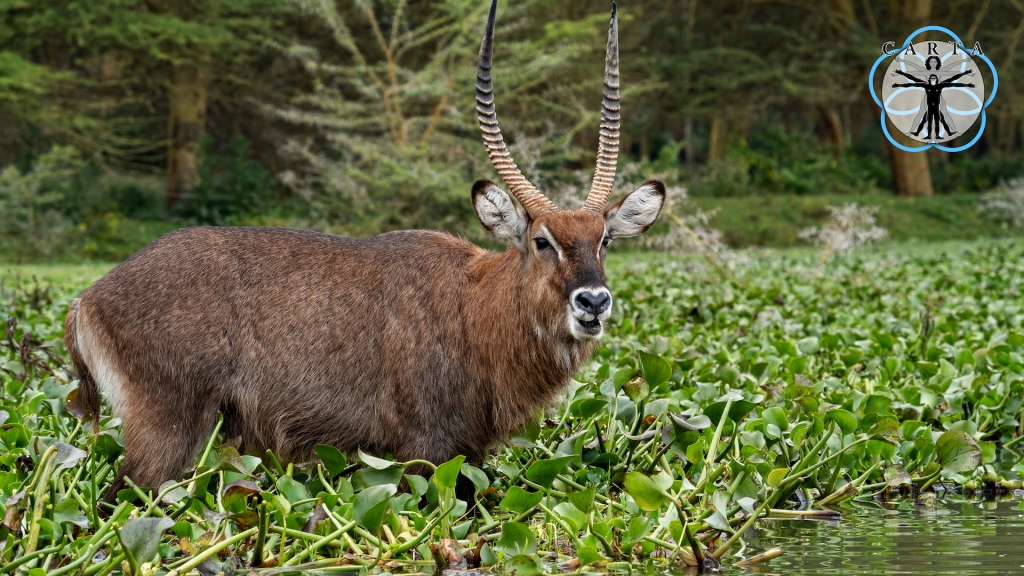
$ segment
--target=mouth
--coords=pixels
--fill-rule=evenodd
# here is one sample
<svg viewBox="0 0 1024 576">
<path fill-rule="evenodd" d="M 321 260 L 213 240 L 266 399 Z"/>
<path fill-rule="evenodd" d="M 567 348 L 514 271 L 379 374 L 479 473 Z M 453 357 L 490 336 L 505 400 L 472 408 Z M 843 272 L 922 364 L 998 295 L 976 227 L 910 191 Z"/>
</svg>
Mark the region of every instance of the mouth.
<svg viewBox="0 0 1024 576">
<path fill-rule="evenodd" d="M 599 339 L 603 334 L 603 327 L 601 319 L 593 318 L 589 320 L 585 320 L 580 318 L 572 318 L 570 325 L 571 331 L 575 339 L 579 341 L 594 341 Z"/>
</svg>

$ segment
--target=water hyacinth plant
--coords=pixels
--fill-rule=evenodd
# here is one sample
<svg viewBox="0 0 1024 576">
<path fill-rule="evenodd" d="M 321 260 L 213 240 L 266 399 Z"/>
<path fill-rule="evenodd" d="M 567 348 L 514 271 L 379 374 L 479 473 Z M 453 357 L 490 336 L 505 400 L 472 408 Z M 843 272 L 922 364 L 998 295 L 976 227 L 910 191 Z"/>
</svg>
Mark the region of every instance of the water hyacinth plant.
<svg viewBox="0 0 1024 576">
<path fill-rule="evenodd" d="M 767 561 L 786 550 L 746 546 L 742 538 L 764 518 L 856 515 L 852 502 L 864 498 L 912 498 L 944 490 L 1014 491 L 1024 470 L 1015 449 L 1024 436 L 1024 315 L 1020 300 L 1024 246 L 1001 244 L 941 255 L 851 254 L 831 259 L 828 274 L 813 282 L 800 273 L 814 257 L 774 256 L 755 259 L 735 270 L 735 278 L 692 276 L 677 255 L 626 255 L 609 264 L 620 302 L 603 346 L 558 402 L 478 468 L 456 458 L 420 476 L 409 471 L 417 463 L 319 446 L 315 462 L 283 463 L 272 453 L 244 455 L 215 429 L 184 479 L 153 489 L 129 485 L 112 509 L 95 504 L 111 482 L 121 454 L 119 422 L 105 413 L 97 435 L 67 412 L 65 400 L 75 389 L 61 342 L 62 317 L 79 285 L 50 286 L 8 282 L 0 295 L 0 314 L 8 319 L 0 350 L 0 513 L 0 574 L 211 574 L 243 571 L 269 575 L 288 571 L 363 572 L 479 566 L 519 574 L 626 568 L 639 563 L 701 567 Z M 457 500 L 455 487 L 461 476 L 475 487 L 472 501 Z"/>
</svg>

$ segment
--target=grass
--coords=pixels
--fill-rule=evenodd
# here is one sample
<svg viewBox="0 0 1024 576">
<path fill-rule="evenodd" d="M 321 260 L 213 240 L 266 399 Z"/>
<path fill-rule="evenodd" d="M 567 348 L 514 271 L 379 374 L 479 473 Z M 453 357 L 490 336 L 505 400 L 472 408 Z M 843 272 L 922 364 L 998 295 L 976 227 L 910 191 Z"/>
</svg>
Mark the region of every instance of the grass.
<svg viewBox="0 0 1024 576">
<path fill-rule="evenodd" d="M 76 287 L 83 288 L 97 280 L 116 265 L 112 263 L 102 262 L 88 262 L 77 264 L 0 264 L 0 281 L 14 285 L 22 285 L 28 281 L 38 282 L 72 288 Z"/>
<path fill-rule="evenodd" d="M 522 575 L 594 567 L 616 570 L 638 564 L 766 562 L 780 552 L 741 547 L 741 536 L 762 518 L 791 514 L 801 501 L 808 502 L 804 515 L 852 514 L 849 502 L 861 498 L 912 498 L 935 489 L 1004 491 L 1019 488 L 1024 466 L 1015 450 L 1024 435 L 1024 245 L 1005 241 L 925 245 L 891 244 L 832 259 L 820 269 L 818 254 L 810 249 L 740 253 L 731 267 L 713 268 L 690 256 L 612 252 L 608 273 L 618 306 L 601 349 L 570 385 L 562 402 L 548 410 L 478 469 L 456 459 L 437 465 L 431 478 L 406 474 L 407 463 L 320 446 L 316 462 L 288 464 L 271 453 L 241 455 L 214 432 L 182 482 L 123 490 L 116 508 L 99 514 L 95 502 L 112 480 L 121 453 L 118 421 L 105 413 L 97 437 L 66 411 L 64 399 L 74 388 L 61 342 L 61 321 L 71 298 L 110 265 L 5 267 L 0 314 L 14 318 L 0 348 L 0 512 L 0 574 L 26 569 L 30 574 L 207 573 L 234 568 L 270 574 L 286 570 L 367 571 L 381 561 L 387 566 L 482 565 Z M 473 502 L 456 500 L 454 485 L 461 475 L 476 486 Z"/>
<path fill-rule="evenodd" d="M 705 211 L 720 209 L 710 226 L 722 231 L 726 242 L 733 247 L 763 246 L 778 247 L 798 246 L 804 243 L 798 236 L 801 230 L 811 226 L 819 226 L 829 218 L 828 206 L 841 206 L 852 202 L 878 208 L 877 221 L 879 226 L 887 229 L 891 238 L 897 241 L 942 241 L 955 239 L 996 238 L 1020 234 L 978 213 L 978 194 L 938 195 L 926 198 L 895 197 L 887 194 L 867 195 L 779 195 L 726 198 L 693 197 L 691 201 Z"/>
<path fill-rule="evenodd" d="M 822 225 L 829 217 L 828 207 L 854 203 L 878 208 L 878 224 L 888 230 L 890 238 L 898 242 L 929 242 L 1014 237 L 1021 233 L 978 212 L 978 194 L 949 194 L 923 198 L 906 198 L 880 194 L 857 194 L 773 195 L 716 198 L 693 196 L 686 210 L 698 207 L 704 211 L 719 210 L 708 226 L 722 231 L 724 241 L 734 248 L 766 247 L 789 248 L 809 246 L 798 235 L 805 228 Z M 109 215 L 88 234 L 88 242 L 83 238 L 68 239 L 65 246 L 52 260 L 63 263 L 74 263 L 84 261 L 123 260 L 156 238 L 187 224 L 180 220 L 137 220 Z M 295 218 L 247 217 L 238 220 L 247 225 L 267 225 L 305 228 L 314 223 Z M 0 262 L 17 263 L 40 262 L 41 255 L 27 260 L 22 253 L 3 253 L 0 246 Z M 489 245 L 491 238 L 473 224 L 473 240 Z M 664 233 L 668 224 L 664 219 L 647 235 Z M 336 226 L 324 225 L 324 229 L 347 234 Z M 0 263 L 0 274 L 6 273 L 10 267 Z"/>
</svg>

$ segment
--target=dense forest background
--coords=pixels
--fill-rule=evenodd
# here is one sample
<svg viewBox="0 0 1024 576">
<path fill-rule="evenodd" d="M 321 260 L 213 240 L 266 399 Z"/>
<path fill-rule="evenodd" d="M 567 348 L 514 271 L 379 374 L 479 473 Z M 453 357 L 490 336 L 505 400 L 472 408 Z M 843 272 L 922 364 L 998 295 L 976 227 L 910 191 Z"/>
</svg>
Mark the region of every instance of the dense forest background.
<svg viewBox="0 0 1024 576">
<path fill-rule="evenodd" d="M 483 235 L 472 214 L 468 191 L 476 178 L 495 178 L 477 134 L 473 95 L 476 57 L 488 2 L 482 0 L 0 0 L 0 259 L 17 260 L 68 258 L 121 259 L 164 231 L 190 224 L 258 224 L 299 226 L 360 236 L 403 227 L 442 228 L 480 240 Z M 798 229 L 827 215 L 827 206 L 855 202 L 876 206 L 894 238 L 948 238 L 1008 233 L 1006 225 L 978 210 L 978 197 L 1024 174 L 1024 76 L 1018 74 L 1024 18 L 1023 0 L 622 0 L 620 10 L 624 145 L 619 165 L 623 186 L 655 174 L 687 193 L 693 209 L 715 213 L 730 245 L 796 244 Z M 494 77 L 499 117 L 514 156 L 528 177 L 557 201 L 569 203 L 586 191 L 596 151 L 604 47 L 610 2 L 588 0 L 510 0 L 499 3 Z M 885 40 L 901 43 L 910 32 L 929 23 L 955 30 L 969 47 L 978 41 L 1000 71 L 999 94 L 988 111 L 988 126 L 979 144 L 965 153 L 902 153 L 885 142 L 865 82 Z"/>
</svg>

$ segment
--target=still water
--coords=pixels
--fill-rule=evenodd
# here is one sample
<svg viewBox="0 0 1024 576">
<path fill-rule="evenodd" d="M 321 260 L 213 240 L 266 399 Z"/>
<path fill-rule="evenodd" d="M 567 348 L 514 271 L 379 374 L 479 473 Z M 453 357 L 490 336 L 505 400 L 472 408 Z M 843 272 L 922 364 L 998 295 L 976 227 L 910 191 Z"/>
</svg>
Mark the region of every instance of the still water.
<svg viewBox="0 0 1024 576">
<path fill-rule="evenodd" d="M 950 495 L 930 507 L 920 507 L 909 501 L 874 505 L 860 503 L 846 510 L 839 521 L 821 521 L 776 519 L 747 535 L 745 557 L 776 546 L 783 548 L 783 555 L 766 564 L 746 568 L 724 565 L 722 574 L 842 575 L 939 575 L 1024 574 L 1024 506 L 1019 498 L 999 500 L 969 499 Z"/>
</svg>

